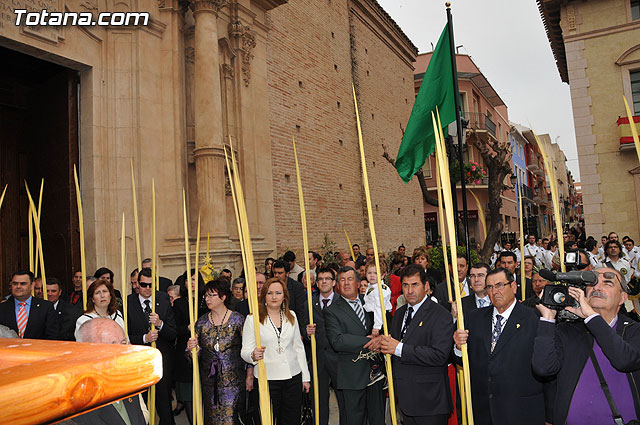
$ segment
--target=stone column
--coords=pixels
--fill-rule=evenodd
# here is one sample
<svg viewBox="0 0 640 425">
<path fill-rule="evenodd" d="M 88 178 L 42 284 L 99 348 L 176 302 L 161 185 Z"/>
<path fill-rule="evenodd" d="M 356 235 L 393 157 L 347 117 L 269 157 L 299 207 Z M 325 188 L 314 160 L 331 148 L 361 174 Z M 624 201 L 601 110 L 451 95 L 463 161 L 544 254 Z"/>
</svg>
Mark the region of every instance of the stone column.
<svg viewBox="0 0 640 425">
<path fill-rule="evenodd" d="M 227 234 L 226 225 L 225 190 L 225 166 L 223 146 L 223 120 L 222 113 L 217 23 L 218 13 L 228 0 L 193 0 L 191 4 L 195 21 L 194 47 L 195 51 L 194 90 L 195 134 L 195 148 L 194 152 L 199 201 L 203 233 L 210 232 L 212 236 L 223 236 Z"/>
</svg>

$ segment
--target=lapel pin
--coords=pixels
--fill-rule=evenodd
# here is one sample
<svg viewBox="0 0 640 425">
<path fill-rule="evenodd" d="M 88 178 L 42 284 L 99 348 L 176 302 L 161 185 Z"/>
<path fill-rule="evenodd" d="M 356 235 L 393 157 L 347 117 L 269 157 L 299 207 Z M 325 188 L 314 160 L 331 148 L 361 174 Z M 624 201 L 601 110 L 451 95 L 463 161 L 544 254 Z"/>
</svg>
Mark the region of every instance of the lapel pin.
<svg viewBox="0 0 640 425">
<path fill-rule="evenodd" d="M 520 328 L 521 325 L 518 323 L 516 324 L 516 328 Z"/>
<path fill-rule="evenodd" d="M 127 400 L 131 403 L 132 402 L 132 398 L 130 398 Z"/>
<path fill-rule="evenodd" d="M 423 324 L 422 320 L 419 324 L 419 326 L 420 328 Z"/>
</svg>

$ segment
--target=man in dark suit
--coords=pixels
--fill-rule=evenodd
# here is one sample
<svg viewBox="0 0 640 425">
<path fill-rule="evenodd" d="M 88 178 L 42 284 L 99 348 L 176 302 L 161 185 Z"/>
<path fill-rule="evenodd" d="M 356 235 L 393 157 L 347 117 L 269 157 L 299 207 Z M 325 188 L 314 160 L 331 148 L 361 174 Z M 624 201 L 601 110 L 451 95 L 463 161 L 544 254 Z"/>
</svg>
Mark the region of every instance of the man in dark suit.
<svg viewBox="0 0 640 425">
<path fill-rule="evenodd" d="M 408 302 L 396 311 L 391 328 L 391 336 L 380 336 L 380 346 L 382 353 L 392 355 L 393 373 L 399 406 L 405 425 L 446 425 L 450 413 L 453 407 L 447 369 L 452 348 L 451 339 L 454 329 L 450 314 L 441 306 L 431 300 L 427 295 L 429 286 L 424 268 L 416 264 L 412 264 L 403 268 L 400 273 L 403 294 Z"/>
<path fill-rule="evenodd" d="M 48 339 L 53 340 L 58 338 L 58 319 L 52 303 L 48 301 L 32 297 L 31 292 L 33 287 L 34 277 L 30 271 L 18 271 L 11 277 L 11 295 L 6 302 L 0 304 L 0 324 L 4 325 L 16 331 L 20 338 L 39 339 Z"/>
<path fill-rule="evenodd" d="M 485 307 L 491 304 L 489 297 L 486 290 L 486 277 L 491 267 L 485 263 L 477 263 L 471 267 L 469 275 L 469 283 L 471 294 L 464 297 L 461 300 L 464 317 L 467 317 L 470 312 L 476 309 Z M 455 302 L 451 304 L 451 313 L 455 321 L 457 317 L 457 305 Z"/>
<path fill-rule="evenodd" d="M 309 322 L 306 291 L 305 287 L 299 282 L 290 278 L 289 275 L 289 265 L 286 261 L 280 260 L 276 260 L 272 266 L 272 270 L 274 277 L 278 279 L 281 283 L 287 287 L 289 294 L 289 309 L 295 312 L 300 328 L 301 335 L 306 334 L 306 326 Z"/>
<path fill-rule="evenodd" d="M 507 269 L 498 268 L 489 272 L 486 279 L 486 288 L 493 306 L 473 310 L 465 320 L 466 330 L 457 330 L 454 334 L 455 347 L 454 351 L 459 361 L 461 356 L 461 346 L 466 343 L 468 348 L 474 423 L 480 425 L 500 425 L 504 424 L 537 425 L 545 423 L 545 410 L 543 388 L 543 380 L 532 372 L 531 365 L 534 341 L 538 325 L 538 316 L 529 308 L 524 306 L 516 300 L 517 285 L 512 274 Z"/>
<path fill-rule="evenodd" d="M 53 304 L 58 320 L 59 329 L 58 334 L 58 339 L 61 340 L 71 341 L 75 340 L 74 336 L 76 321 L 82 314 L 82 310 L 80 305 L 72 305 L 67 302 L 61 297 L 62 293 L 61 284 L 57 278 L 53 277 L 48 277 L 46 283 L 47 299 Z"/>
<path fill-rule="evenodd" d="M 172 285 L 172 281 L 168 278 L 160 276 L 158 278 L 159 287 L 159 291 L 166 293 L 168 288 L 168 287 Z M 147 258 L 142 261 L 141 267 L 142 265 L 142 268 L 151 268 L 152 264 L 152 260 L 149 258 Z"/>
<path fill-rule="evenodd" d="M 461 297 L 465 297 L 471 293 L 469 281 L 467 275 L 469 269 L 466 257 L 462 254 L 457 254 L 457 270 L 455 271 L 451 270 L 451 273 L 457 272 L 460 286 Z M 453 287 L 454 283 L 453 279 L 453 275 L 450 276 L 452 277 L 451 288 L 452 298 L 450 299 L 448 295 L 447 282 L 443 281 L 436 286 L 432 295 L 437 299 L 438 303 L 448 310 L 451 310 L 451 302 L 455 301 L 456 297 L 454 288 Z"/>
<path fill-rule="evenodd" d="M 307 335 L 316 332 L 316 342 L 320 412 L 319 417 L 320 424 L 325 425 L 329 422 L 329 387 L 331 383 L 337 398 L 340 415 L 340 423 L 345 425 L 344 412 L 344 402 L 342 392 L 336 388 L 338 355 L 328 342 L 323 311 L 329 306 L 336 295 L 334 291 L 335 283 L 335 272 L 329 268 L 316 269 L 318 276 L 316 280 L 319 293 L 313 296 L 313 314 L 315 325 L 315 330 L 308 324 Z M 310 339 L 305 337 L 305 347 L 309 364 L 311 362 Z"/>
<path fill-rule="evenodd" d="M 82 425 L 145 425 L 146 421 L 142 409 L 143 403 L 138 394 L 118 401 L 98 409 L 88 412 L 63 423 Z M 80 328 L 78 332 L 78 342 L 86 342 L 104 344 L 127 344 L 126 338 L 123 329 L 114 321 L 107 318 L 94 318 L 84 323 Z"/>
<path fill-rule="evenodd" d="M 174 420 L 171 405 L 172 361 L 176 336 L 176 326 L 168 294 L 160 291 L 155 291 L 155 313 L 152 313 L 152 281 L 150 268 L 143 268 L 138 276 L 139 294 L 130 294 L 127 299 L 128 303 L 128 325 L 129 337 L 132 344 L 149 345 L 156 341 L 156 347 L 162 353 L 163 365 L 163 377 L 156 385 L 156 406 L 161 425 L 174 425 Z M 155 325 L 155 330 L 150 330 L 150 324 Z"/>
<path fill-rule="evenodd" d="M 370 341 L 371 331 L 373 323 L 372 313 L 365 313 L 362 298 L 358 293 L 359 279 L 354 268 L 350 267 L 343 267 L 338 272 L 338 279 L 341 296 L 335 295 L 331 304 L 324 312 L 325 324 L 328 339 L 334 350 L 338 353 L 337 372 L 337 388 L 342 391 L 344 398 L 344 415 L 347 424 L 362 425 L 368 423 L 372 425 L 384 425 L 384 397 L 381 380 L 370 385 L 371 365 L 367 359 L 360 358 L 360 355 L 369 352 L 367 345 Z"/>
</svg>

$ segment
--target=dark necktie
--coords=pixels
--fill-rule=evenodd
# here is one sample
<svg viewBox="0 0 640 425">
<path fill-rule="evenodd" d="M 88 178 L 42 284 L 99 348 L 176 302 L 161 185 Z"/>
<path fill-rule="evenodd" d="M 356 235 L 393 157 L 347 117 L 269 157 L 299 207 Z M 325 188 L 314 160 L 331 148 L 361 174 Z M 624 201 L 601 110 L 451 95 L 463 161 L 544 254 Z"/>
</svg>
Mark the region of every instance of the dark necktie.
<svg viewBox="0 0 640 425">
<path fill-rule="evenodd" d="M 413 314 L 413 307 L 409 306 L 407 310 L 407 315 L 404 326 L 401 333 L 401 340 L 403 339 L 410 324 L 412 320 Z"/>
<path fill-rule="evenodd" d="M 322 299 L 323 306 L 323 310 L 328 306 L 329 300 L 330 299 Z"/>
<path fill-rule="evenodd" d="M 145 305 L 144 312 L 146 316 L 148 325 L 149 325 L 149 318 L 152 311 L 150 307 L 150 300 L 146 299 L 144 302 Z"/>
<path fill-rule="evenodd" d="M 502 330 L 502 319 L 504 318 L 500 315 L 496 315 L 496 321 L 493 333 L 492 332 L 491 348 L 491 352 L 493 352 L 501 334 Z"/>
</svg>

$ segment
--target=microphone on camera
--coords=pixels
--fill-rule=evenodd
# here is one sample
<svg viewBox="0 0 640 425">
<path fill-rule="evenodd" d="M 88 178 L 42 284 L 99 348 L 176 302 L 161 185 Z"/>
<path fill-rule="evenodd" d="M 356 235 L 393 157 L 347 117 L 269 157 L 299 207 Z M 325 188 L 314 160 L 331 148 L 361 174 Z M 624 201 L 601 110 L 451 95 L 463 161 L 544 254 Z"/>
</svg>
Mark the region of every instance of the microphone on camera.
<svg viewBox="0 0 640 425">
<path fill-rule="evenodd" d="M 561 281 L 569 284 L 593 286 L 597 284 L 598 278 L 595 272 L 589 271 L 571 271 L 564 273 L 560 272 L 556 273 L 546 269 L 541 269 L 539 272 L 540 276 L 549 281 Z"/>
</svg>

